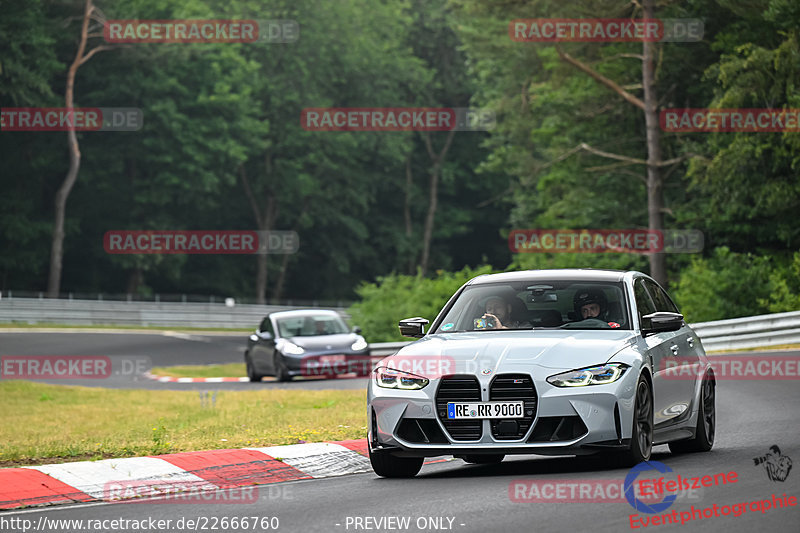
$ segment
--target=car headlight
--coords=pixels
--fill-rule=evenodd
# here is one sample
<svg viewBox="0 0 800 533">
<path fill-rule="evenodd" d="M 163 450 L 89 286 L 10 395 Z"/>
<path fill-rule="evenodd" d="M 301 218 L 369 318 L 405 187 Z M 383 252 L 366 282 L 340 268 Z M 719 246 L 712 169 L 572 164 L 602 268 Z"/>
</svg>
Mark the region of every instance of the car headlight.
<svg viewBox="0 0 800 533">
<path fill-rule="evenodd" d="M 282 351 L 287 354 L 295 355 L 299 355 L 304 353 L 304 349 L 297 345 L 288 341 L 285 341 L 282 346 Z"/>
<path fill-rule="evenodd" d="M 416 390 L 421 389 L 428 385 L 429 380 L 423 377 L 407 372 L 393 369 L 386 367 L 378 367 L 375 371 L 375 376 L 376 384 L 380 387 L 385 388 L 407 390 Z"/>
<path fill-rule="evenodd" d="M 351 350 L 354 351 L 360 351 L 365 349 L 369 346 L 363 337 L 359 337 L 351 346 Z"/>
<path fill-rule="evenodd" d="M 603 365 L 568 371 L 548 377 L 547 381 L 551 384 L 558 387 L 576 387 L 592 385 L 600 385 L 615 382 L 622 376 L 629 367 L 628 365 L 620 363 L 612 363 Z"/>
</svg>

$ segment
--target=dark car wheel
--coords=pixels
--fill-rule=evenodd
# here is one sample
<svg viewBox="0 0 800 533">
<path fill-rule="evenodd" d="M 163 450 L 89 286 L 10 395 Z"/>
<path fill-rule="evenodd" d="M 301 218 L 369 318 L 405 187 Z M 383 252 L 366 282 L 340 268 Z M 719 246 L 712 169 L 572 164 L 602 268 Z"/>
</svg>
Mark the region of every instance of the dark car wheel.
<svg viewBox="0 0 800 533">
<path fill-rule="evenodd" d="M 653 400 L 652 393 L 648 380 L 640 376 L 636 390 L 633 423 L 630 448 L 618 456 L 622 466 L 632 466 L 649 460 L 652 452 L 653 434 Z"/>
<path fill-rule="evenodd" d="M 475 454 L 469 454 L 462 457 L 465 462 L 472 464 L 498 464 L 502 462 L 505 456 L 504 454 L 491 454 L 487 455 Z"/>
<path fill-rule="evenodd" d="M 279 353 L 276 353 L 274 361 L 275 375 L 276 379 L 281 382 L 285 382 L 289 381 L 293 378 L 289 373 L 289 371 L 283 358 Z"/>
<path fill-rule="evenodd" d="M 369 456 L 372 467 L 375 473 L 379 476 L 389 478 L 407 478 L 414 477 L 420 470 L 424 462 L 424 458 L 415 458 L 397 457 L 385 450 L 372 450 L 370 446 L 369 452 Z"/>
<path fill-rule="evenodd" d="M 699 409 L 695 437 L 691 439 L 682 440 L 669 443 L 670 451 L 674 453 L 701 452 L 706 452 L 711 450 L 714 444 L 715 432 L 715 380 L 713 374 L 710 372 L 704 376 L 701 389 Z"/>
<path fill-rule="evenodd" d="M 259 382 L 263 379 L 263 375 L 256 373 L 254 366 L 248 354 L 245 355 L 246 368 L 247 376 L 251 382 Z"/>
</svg>

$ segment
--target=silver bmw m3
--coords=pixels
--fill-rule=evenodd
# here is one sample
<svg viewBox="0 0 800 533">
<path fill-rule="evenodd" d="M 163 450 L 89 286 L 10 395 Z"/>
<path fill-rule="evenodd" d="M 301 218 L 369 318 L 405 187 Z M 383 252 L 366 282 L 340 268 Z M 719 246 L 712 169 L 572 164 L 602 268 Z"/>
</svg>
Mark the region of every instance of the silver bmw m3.
<svg viewBox="0 0 800 533">
<path fill-rule="evenodd" d="M 605 453 L 626 466 L 649 460 L 653 445 L 668 443 L 672 452 L 698 452 L 712 449 L 715 430 L 715 378 L 701 343 L 666 292 L 651 278 L 639 272 L 572 269 L 512 272 L 475 277 L 459 289 L 447 303 L 425 333 L 429 320 L 419 317 L 400 321 L 401 334 L 420 339 L 381 361 L 373 371 L 368 385 L 369 453 L 374 472 L 383 477 L 411 477 L 418 473 L 425 457 L 452 455 L 471 463 L 498 463 L 508 454 L 572 455 Z"/>
</svg>

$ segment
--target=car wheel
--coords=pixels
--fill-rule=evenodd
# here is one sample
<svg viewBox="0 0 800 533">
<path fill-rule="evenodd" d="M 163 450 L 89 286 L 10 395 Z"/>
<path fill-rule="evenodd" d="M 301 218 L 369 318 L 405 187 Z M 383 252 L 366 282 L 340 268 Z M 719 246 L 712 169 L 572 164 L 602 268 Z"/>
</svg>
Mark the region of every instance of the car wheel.
<svg viewBox="0 0 800 533">
<path fill-rule="evenodd" d="M 397 457 L 385 450 L 372 450 L 370 446 L 369 452 L 369 456 L 372 467 L 375 473 L 379 476 L 389 478 L 410 478 L 415 476 L 420 470 L 425 459 L 413 457 L 409 458 L 403 457 Z"/>
<path fill-rule="evenodd" d="M 280 354 L 276 353 L 274 361 L 275 375 L 276 379 L 281 382 L 285 382 L 289 381 L 293 378 L 289 373 L 288 369 L 283 358 Z"/>
<path fill-rule="evenodd" d="M 472 464 L 498 464 L 502 462 L 505 456 L 504 454 L 491 454 L 487 455 L 477 454 L 469 454 L 462 457 L 465 462 Z"/>
<path fill-rule="evenodd" d="M 652 452 L 653 434 L 653 403 L 652 392 L 649 383 L 644 377 L 640 376 L 636 389 L 633 424 L 630 447 L 627 451 L 622 453 L 619 458 L 621 463 L 626 466 L 632 466 L 649 460 Z"/>
<path fill-rule="evenodd" d="M 250 382 L 261 382 L 263 375 L 256 373 L 254 366 L 248 354 L 245 356 L 246 368 L 247 376 Z"/>
<path fill-rule="evenodd" d="M 714 444 L 715 432 L 715 380 L 712 373 L 710 372 L 704 376 L 701 390 L 698 417 L 695 436 L 694 438 L 677 441 L 669 443 L 670 451 L 674 453 L 701 452 L 706 452 L 711 450 Z"/>
</svg>

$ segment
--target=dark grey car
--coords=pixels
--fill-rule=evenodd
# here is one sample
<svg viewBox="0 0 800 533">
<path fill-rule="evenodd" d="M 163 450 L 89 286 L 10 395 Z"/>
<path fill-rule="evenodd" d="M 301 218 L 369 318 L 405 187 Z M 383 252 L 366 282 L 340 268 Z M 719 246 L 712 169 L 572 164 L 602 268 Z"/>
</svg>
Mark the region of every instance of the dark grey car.
<svg viewBox="0 0 800 533">
<path fill-rule="evenodd" d="M 307 309 L 272 313 L 264 318 L 256 331 L 250 335 L 245 356 L 248 378 L 255 383 L 265 376 L 274 376 L 280 381 L 287 381 L 297 376 L 317 376 L 334 377 L 347 374 L 367 375 L 371 369 L 371 359 L 368 345 L 357 327 L 351 331 L 339 314 L 332 310 Z"/>
</svg>

